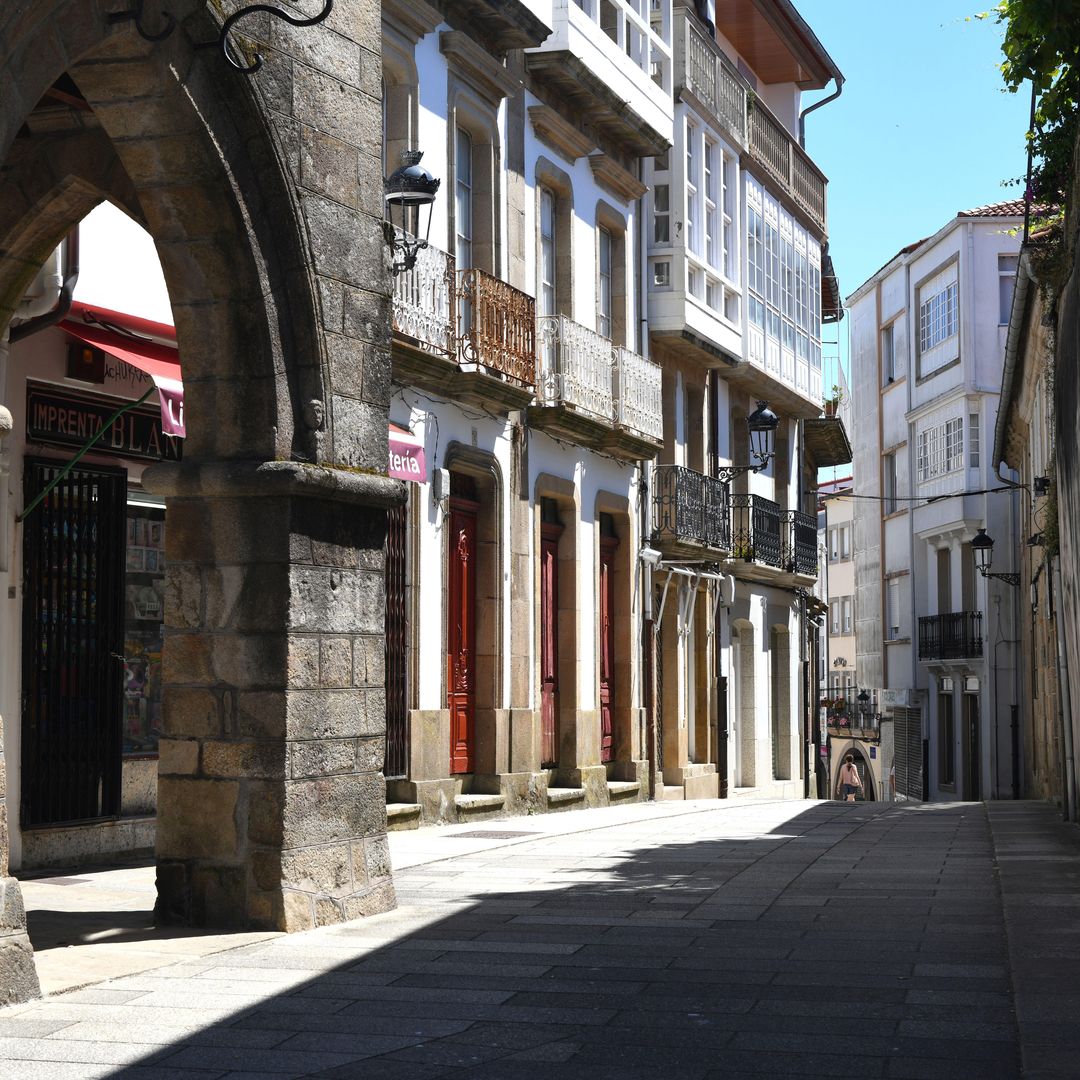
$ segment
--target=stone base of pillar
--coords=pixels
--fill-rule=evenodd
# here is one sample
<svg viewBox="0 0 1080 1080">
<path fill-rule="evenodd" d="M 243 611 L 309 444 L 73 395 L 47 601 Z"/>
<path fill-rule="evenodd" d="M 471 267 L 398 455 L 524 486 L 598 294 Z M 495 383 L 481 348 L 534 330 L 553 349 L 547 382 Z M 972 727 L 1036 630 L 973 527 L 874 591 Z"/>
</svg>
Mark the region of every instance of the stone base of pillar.
<svg viewBox="0 0 1080 1080">
<path fill-rule="evenodd" d="M 34 962 L 32 949 L 26 930 L 26 921 L 20 886 L 16 878 L 0 878 L 0 1005 L 14 1004 L 40 997 L 40 989 Z"/>
</svg>

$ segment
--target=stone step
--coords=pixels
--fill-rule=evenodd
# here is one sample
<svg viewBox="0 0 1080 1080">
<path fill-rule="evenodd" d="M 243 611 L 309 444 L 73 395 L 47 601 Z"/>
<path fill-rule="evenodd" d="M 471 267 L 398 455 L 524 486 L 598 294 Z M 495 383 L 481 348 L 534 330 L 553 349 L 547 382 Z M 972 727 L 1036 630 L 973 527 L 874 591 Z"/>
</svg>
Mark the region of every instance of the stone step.
<svg viewBox="0 0 1080 1080">
<path fill-rule="evenodd" d="M 637 799 L 640 795 L 641 788 L 637 782 L 629 781 L 607 781 L 607 788 L 609 801 L 622 800 L 628 801 L 632 799 Z"/>
<path fill-rule="evenodd" d="M 657 795 L 658 801 L 681 801 L 685 799 L 685 791 L 682 785 L 663 785 L 662 789 L 658 790 Z"/>
<path fill-rule="evenodd" d="M 547 802 L 549 807 L 557 806 L 564 807 L 574 803 L 584 801 L 586 791 L 582 788 L 563 788 L 547 787 Z"/>
<path fill-rule="evenodd" d="M 459 818 L 493 817 L 503 813 L 505 805 L 505 797 L 501 794 L 463 794 L 455 796 L 454 802 Z"/>
<path fill-rule="evenodd" d="M 422 809 L 420 804 L 410 803 L 387 803 L 386 808 L 388 830 L 395 831 L 413 830 L 419 827 Z"/>
</svg>

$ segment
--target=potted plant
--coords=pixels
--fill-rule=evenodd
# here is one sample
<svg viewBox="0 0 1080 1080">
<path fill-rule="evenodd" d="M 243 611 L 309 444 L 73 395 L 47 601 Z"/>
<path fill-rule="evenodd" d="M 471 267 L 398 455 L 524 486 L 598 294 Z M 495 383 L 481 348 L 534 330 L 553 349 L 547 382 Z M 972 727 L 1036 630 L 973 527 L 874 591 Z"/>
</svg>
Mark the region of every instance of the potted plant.
<svg viewBox="0 0 1080 1080">
<path fill-rule="evenodd" d="M 831 387 L 831 394 L 823 399 L 823 408 L 824 414 L 827 418 L 831 418 L 835 416 L 840 406 L 846 400 L 842 388 L 835 384 Z"/>
</svg>

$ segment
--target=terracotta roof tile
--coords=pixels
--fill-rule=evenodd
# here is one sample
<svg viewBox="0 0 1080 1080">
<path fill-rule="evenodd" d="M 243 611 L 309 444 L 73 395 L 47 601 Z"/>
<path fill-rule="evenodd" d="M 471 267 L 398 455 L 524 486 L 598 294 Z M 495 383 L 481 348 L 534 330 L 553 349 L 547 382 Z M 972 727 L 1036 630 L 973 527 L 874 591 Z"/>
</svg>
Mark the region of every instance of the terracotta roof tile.
<svg viewBox="0 0 1080 1080">
<path fill-rule="evenodd" d="M 1016 199 L 981 206 L 959 212 L 957 217 L 1008 216 L 1023 216 L 1025 209 L 1025 201 L 1021 199 Z"/>
</svg>

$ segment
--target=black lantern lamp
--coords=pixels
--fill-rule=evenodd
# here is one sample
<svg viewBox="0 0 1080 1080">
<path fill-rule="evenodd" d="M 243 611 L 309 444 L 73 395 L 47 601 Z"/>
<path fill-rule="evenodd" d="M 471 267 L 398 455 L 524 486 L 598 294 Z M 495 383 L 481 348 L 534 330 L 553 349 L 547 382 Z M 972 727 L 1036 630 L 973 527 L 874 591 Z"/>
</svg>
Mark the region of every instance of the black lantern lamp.
<svg viewBox="0 0 1080 1080">
<path fill-rule="evenodd" d="M 990 578 L 1002 580 L 1018 588 L 1021 580 L 1019 574 L 1009 573 L 994 573 L 989 570 L 992 564 L 994 541 L 986 532 L 985 528 L 980 528 L 976 535 L 971 542 L 976 567 L 984 578 Z"/>
<path fill-rule="evenodd" d="M 865 718 L 869 713 L 870 696 L 867 690 L 863 687 L 857 695 L 858 709 L 860 717 Z"/>
<path fill-rule="evenodd" d="M 759 400 L 756 408 L 747 418 L 751 454 L 757 461 L 757 465 L 733 466 L 725 466 L 718 469 L 718 478 L 725 482 L 729 482 L 735 477 L 748 472 L 758 472 L 765 468 L 774 455 L 772 447 L 774 434 L 779 424 L 779 418 L 769 407 L 767 402 Z"/>
<path fill-rule="evenodd" d="M 394 255 L 393 269 L 396 274 L 410 270 L 415 266 L 418 251 L 428 246 L 432 208 L 441 181 L 433 177 L 420 163 L 423 151 L 403 151 L 401 156 L 402 164 L 384 182 L 385 201 L 390 227 L 387 237 Z M 423 235 L 421 239 L 421 224 L 423 220 Z"/>
</svg>

